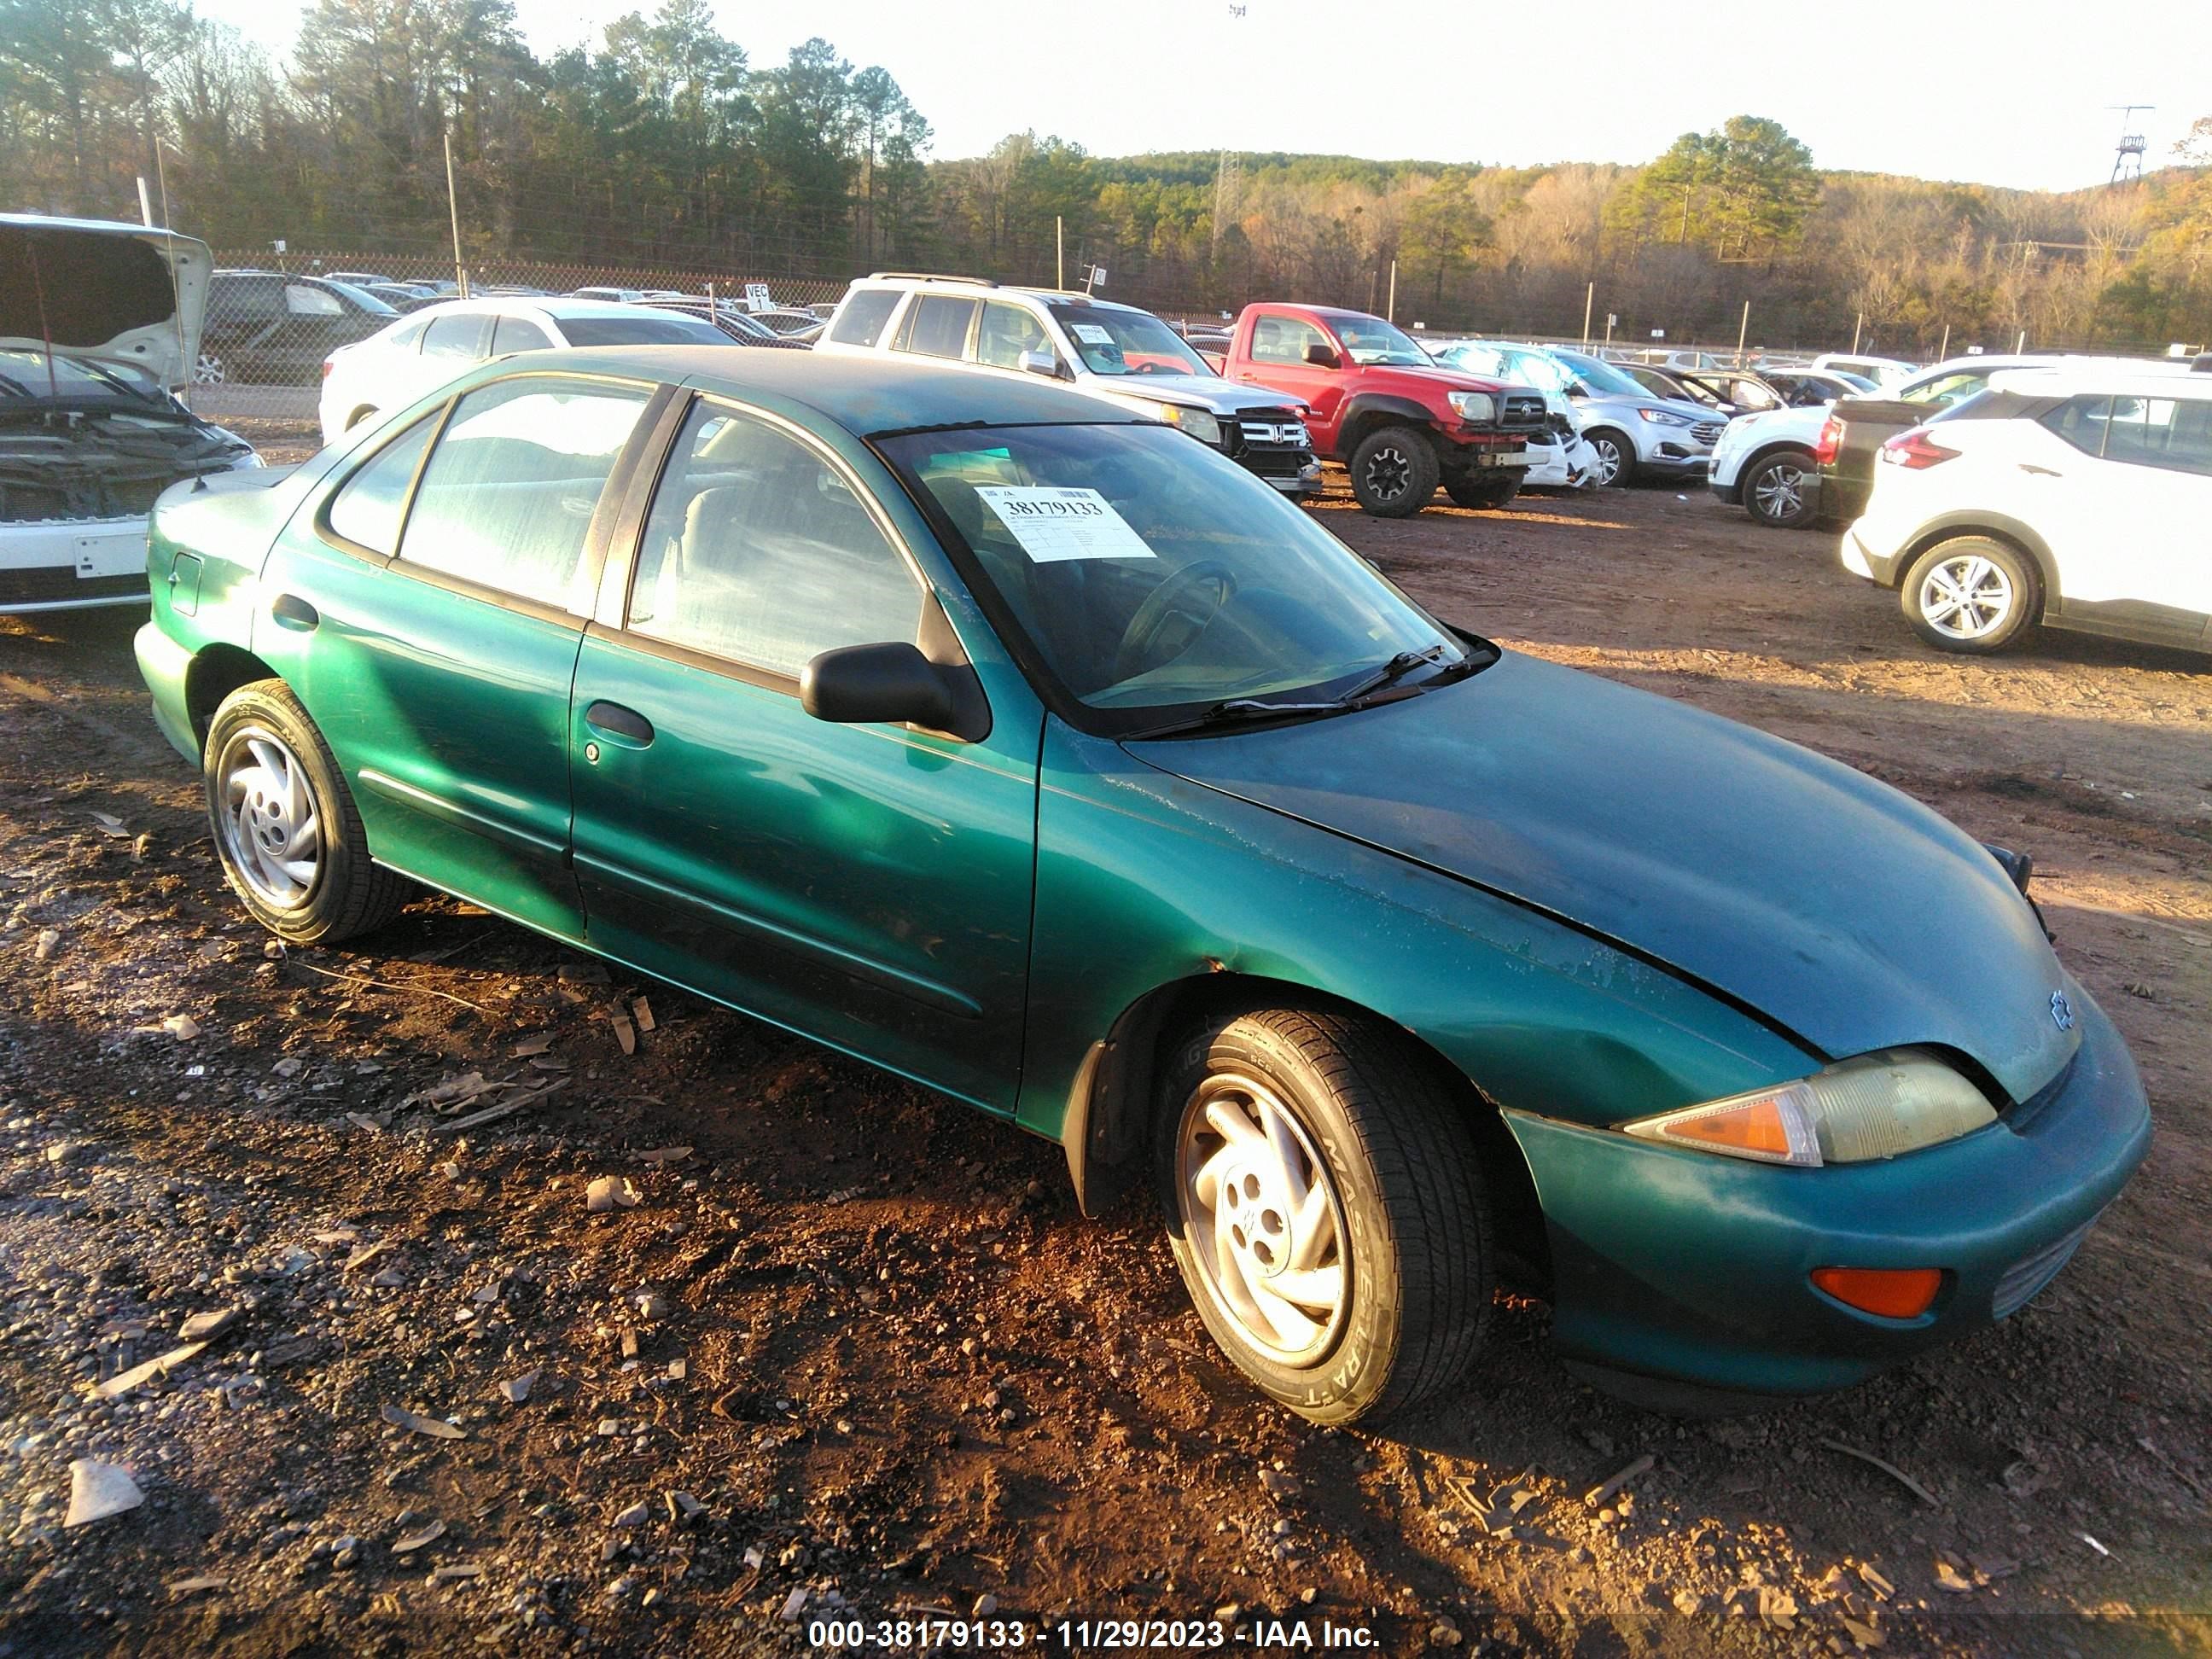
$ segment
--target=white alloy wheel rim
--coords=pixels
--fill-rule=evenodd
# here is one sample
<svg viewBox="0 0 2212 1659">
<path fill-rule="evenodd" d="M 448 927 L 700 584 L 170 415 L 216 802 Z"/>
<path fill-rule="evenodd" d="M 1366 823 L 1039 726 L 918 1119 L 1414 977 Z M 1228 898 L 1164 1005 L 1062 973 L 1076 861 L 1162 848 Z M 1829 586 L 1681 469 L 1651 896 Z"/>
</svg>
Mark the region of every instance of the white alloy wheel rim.
<svg viewBox="0 0 2212 1659">
<path fill-rule="evenodd" d="M 1612 484 L 1622 471 L 1622 454 L 1616 442 L 1609 437 L 1601 436 L 1591 441 L 1597 457 L 1596 481 L 1601 487 Z"/>
<path fill-rule="evenodd" d="M 1918 597 L 1919 609 L 1930 627 L 1948 637 L 1965 641 L 1984 638 L 2001 627 L 2010 614 L 2015 599 L 2013 581 L 2001 566 L 1980 555 L 1963 554 L 1939 561 L 1924 577 Z"/>
<path fill-rule="evenodd" d="M 1206 1077 L 1185 1108 L 1178 1136 L 1176 1192 L 1183 1233 L 1208 1297 L 1248 1340 L 1281 1364 L 1299 1368 L 1318 1364 L 1332 1352 L 1349 1311 L 1347 1230 L 1334 1182 L 1306 1130 L 1273 1090 L 1248 1075 L 1224 1073 Z"/>
<path fill-rule="evenodd" d="M 284 741 L 262 726 L 241 726 L 227 739 L 216 769 L 221 791 L 216 823 L 228 861 L 256 898 L 274 908 L 290 911 L 307 904 L 319 885 L 323 848 L 320 822 L 312 787 L 297 756 Z"/>
<path fill-rule="evenodd" d="M 1753 494 L 1759 514 L 1771 521 L 1792 518 L 1802 509 L 1803 471 L 1799 466 L 1787 462 L 1772 465 L 1757 480 Z"/>
</svg>

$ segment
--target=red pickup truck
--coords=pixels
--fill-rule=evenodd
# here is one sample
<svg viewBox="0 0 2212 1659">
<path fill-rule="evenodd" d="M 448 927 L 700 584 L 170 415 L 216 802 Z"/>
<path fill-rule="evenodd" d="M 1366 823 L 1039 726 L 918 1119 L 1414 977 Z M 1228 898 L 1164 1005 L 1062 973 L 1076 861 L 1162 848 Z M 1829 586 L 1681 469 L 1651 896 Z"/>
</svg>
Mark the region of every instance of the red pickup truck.
<svg viewBox="0 0 2212 1659">
<path fill-rule="evenodd" d="M 1364 511 L 1381 517 L 1407 517 L 1425 507 L 1440 482 L 1455 503 L 1470 507 L 1500 507 L 1515 495 L 1528 462 L 1525 445 L 1545 433 L 1547 414 L 1541 393 L 1439 367 L 1412 337 L 1380 317 L 1330 307 L 1261 302 L 1243 309 L 1219 366 L 1227 378 L 1277 391 L 1309 406 L 1308 428 L 1316 452 L 1346 465 L 1354 495 Z"/>
</svg>

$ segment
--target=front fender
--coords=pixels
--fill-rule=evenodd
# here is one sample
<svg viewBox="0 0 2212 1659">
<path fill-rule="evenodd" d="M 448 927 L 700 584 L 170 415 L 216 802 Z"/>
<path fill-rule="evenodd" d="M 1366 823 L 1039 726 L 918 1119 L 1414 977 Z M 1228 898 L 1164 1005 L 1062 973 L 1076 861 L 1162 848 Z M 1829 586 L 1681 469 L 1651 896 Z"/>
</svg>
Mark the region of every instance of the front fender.
<svg viewBox="0 0 2212 1659">
<path fill-rule="evenodd" d="M 1156 769 L 1119 746 L 1048 719 L 1042 756 L 1029 1016 L 1018 1120 L 1055 1140 L 1081 1127 L 1066 1121 L 1079 1079 L 1124 1015 L 1160 988 L 1226 973 L 1354 1005 L 1400 1025 L 1442 1054 L 1501 1106 L 1550 1118 L 1599 1126 L 1800 1076 L 1818 1066 L 1818 1057 L 1676 977 L 1523 907 L 1318 827 Z"/>
</svg>

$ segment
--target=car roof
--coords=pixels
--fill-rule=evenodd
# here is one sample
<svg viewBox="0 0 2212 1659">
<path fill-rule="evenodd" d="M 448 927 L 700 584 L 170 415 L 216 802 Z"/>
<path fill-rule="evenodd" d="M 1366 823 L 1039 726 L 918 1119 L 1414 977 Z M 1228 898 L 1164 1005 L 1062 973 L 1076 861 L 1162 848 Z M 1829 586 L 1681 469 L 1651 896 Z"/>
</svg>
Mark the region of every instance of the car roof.
<svg viewBox="0 0 2212 1659">
<path fill-rule="evenodd" d="M 902 430 L 992 426 L 1135 423 L 1142 418 L 1104 401 L 1032 376 L 979 375 L 957 368 L 887 359 L 878 356 L 755 350 L 704 345 L 579 347 L 511 358 L 501 366 L 509 373 L 519 364 L 634 374 L 747 400 L 762 395 L 806 408 L 852 434 L 865 436 Z"/>
<path fill-rule="evenodd" d="M 884 275 L 854 279 L 848 292 L 867 289 L 899 292 L 941 292 L 975 297 L 1018 296 L 1048 302 L 1071 303 L 1101 310 L 1139 312 L 1144 308 L 1074 290 L 1000 284 L 980 279 L 948 276 Z M 797 312 L 798 307 L 779 306 L 772 309 Z"/>
<path fill-rule="evenodd" d="M 413 315 L 492 313 L 534 312 L 550 316 L 554 320 L 608 318 L 635 319 L 649 308 L 629 303 L 536 295 L 487 295 L 463 300 L 450 297 Z"/>
<path fill-rule="evenodd" d="M 2188 360 L 2086 358 L 2057 360 L 2047 367 L 2002 368 L 1990 379 L 1991 389 L 2026 392 L 2039 396 L 2072 396 L 2079 393 L 2212 398 L 2212 374 L 2190 373 Z"/>
</svg>

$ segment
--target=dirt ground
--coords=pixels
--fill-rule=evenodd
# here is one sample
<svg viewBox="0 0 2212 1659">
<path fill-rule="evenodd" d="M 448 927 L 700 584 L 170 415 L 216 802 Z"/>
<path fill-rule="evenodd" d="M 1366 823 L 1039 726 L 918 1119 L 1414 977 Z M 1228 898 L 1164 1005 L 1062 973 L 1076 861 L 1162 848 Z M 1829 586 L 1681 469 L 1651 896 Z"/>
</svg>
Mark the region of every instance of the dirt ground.
<svg viewBox="0 0 2212 1659">
<path fill-rule="evenodd" d="M 1924 649 L 1883 596 L 1840 572 L 1828 537 L 1770 533 L 1704 498 L 1655 489 L 1380 522 L 1326 506 L 1329 525 L 1444 616 L 1518 647 L 1691 701 L 1826 751 L 1921 797 L 1982 838 L 2030 850 L 2061 955 L 2119 1023 L 2143 1069 L 2159 1123 L 2149 1164 L 2053 1287 L 2005 1325 L 1846 1394 L 1763 1416 L 1688 1423 L 1644 1414 L 1577 1384 L 1551 1354 L 1543 1307 L 1510 1301 L 1460 1401 L 1400 1434 L 1319 1431 L 1261 1403 L 1208 1346 L 1148 1208 L 1083 1222 L 1056 1149 L 665 986 L 605 969 L 463 904 L 428 899 L 358 946 L 273 957 L 220 882 L 192 775 L 152 729 L 121 612 L 0 626 L 0 1654 L 749 1653 L 805 1648 L 819 1617 L 1226 1620 L 1228 1651 L 1358 1630 L 1384 1653 L 2129 1655 L 2212 1652 L 2212 660 L 2050 635 L 1991 662 Z M 78 1529 L 60 1525 L 76 1456 L 129 1465 L 144 1504 Z M 170 1375 L 106 1401 L 88 1386 L 174 1348 L 189 1315 L 236 1316 Z M 1583 1493 L 1646 1455 L 1652 1464 L 1599 1510 Z M 638 1200 L 592 1213 L 586 1184 L 604 1176 Z M 276 459 L 298 434 L 258 431 Z"/>
</svg>

